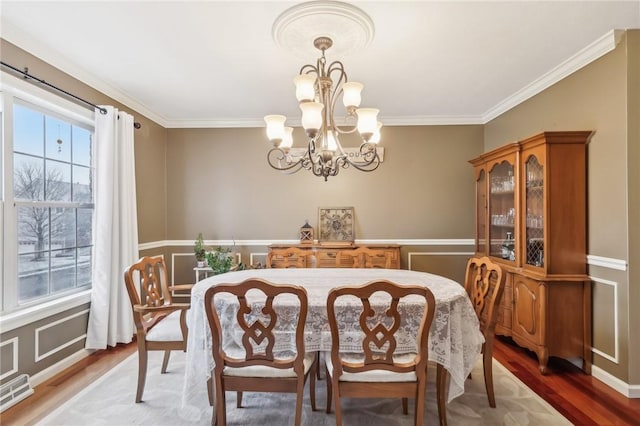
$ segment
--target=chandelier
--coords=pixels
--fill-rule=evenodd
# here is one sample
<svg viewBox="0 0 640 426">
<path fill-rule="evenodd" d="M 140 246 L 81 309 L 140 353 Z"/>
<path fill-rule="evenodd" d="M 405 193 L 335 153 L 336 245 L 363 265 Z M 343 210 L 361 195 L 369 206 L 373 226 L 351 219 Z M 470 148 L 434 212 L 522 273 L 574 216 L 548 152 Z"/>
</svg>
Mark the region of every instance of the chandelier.
<svg viewBox="0 0 640 426">
<path fill-rule="evenodd" d="M 273 145 L 267 155 L 268 164 L 273 168 L 286 173 L 294 173 L 303 169 L 311 171 L 314 175 L 324 177 L 325 182 L 329 176 L 336 176 L 341 168 L 353 167 L 361 171 L 368 172 L 377 169 L 381 161 L 376 148 L 380 138 L 380 129 L 382 125 L 377 119 L 379 110 L 374 108 L 360 108 L 362 83 L 348 81 L 343 64 L 339 61 L 334 61 L 327 65 L 325 51 L 334 44 L 330 37 L 319 37 L 314 40 L 314 46 L 322 52 L 315 65 L 307 64 L 301 68 L 299 75 L 295 77 L 296 96 L 302 113 L 301 123 L 308 139 L 306 148 L 302 150 L 293 149 L 292 127 L 285 126 L 286 117 L 282 115 L 265 115 L 267 137 Z M 355 133 L 357 130 L 362 140 L 356 152 L 346 152 L 340 142 L 340 135 Z M 336 122 L 335 111 L 337 101 L 341 97 L 347 113 L 339 126 Z"/>
</svg>

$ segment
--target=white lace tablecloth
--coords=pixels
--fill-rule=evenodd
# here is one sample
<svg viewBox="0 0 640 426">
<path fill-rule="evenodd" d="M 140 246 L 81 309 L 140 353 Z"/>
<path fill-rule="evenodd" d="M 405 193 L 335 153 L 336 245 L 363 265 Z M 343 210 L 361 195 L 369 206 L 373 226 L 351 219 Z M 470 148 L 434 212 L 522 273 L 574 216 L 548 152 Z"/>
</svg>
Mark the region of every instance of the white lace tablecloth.
<svg viewBox="0 0 640 426">
<path fill-rule="evenodd" d="M 206 416 L 211 416 L 211 407 L 201 402 L 207 399 L 206 382 L 213 368 L 210 331 L 204 308 L 204 294 L 209 287 L 222 283 L 238 283 L 249 278 L 261 278 L 274 283 L 299 285 L 307 289 L 309 308 L 305 329 L 306 351 L 329 351 L 331 346 L 330 333 L 327 320 L 326 301 L 328 293 L 332 288 L 345 285 L 360 285 L 374 280 L 385 279 L 404 285 L 414 284 L 427 286 L 432 292 L 436 300 L 436 310 L 429 336 L 429 359 L 442 365 L 449 371 L 451 378 L 448 399 L 450 401 L 464 392 L 464 382 L 479 357 L 483 340 L 476 315 L 463 287 L 459 283 L 441 276 L 416 271 L 377 269 L 328 269 L 270 269 L 237 271 L 210 277 L 199 282 L 193 287 L 191 295 L 191 308 L 188 312 L 188 322 L 189 330 L 186 359 L 186 366 L 181 415 L 188 417 L 199 417 L 205 414 L 195 407 L 208 406 Z M 347 314 L 341 323 L 358 323 Z M 419 326 L 418 315 L 414 322 L 409 321 L 407 327 Z M 407 350 L 411 351 L 411 342 L 404 342 Z M 197 397 L 200 403 L 195 403 Z"/>
</svg>

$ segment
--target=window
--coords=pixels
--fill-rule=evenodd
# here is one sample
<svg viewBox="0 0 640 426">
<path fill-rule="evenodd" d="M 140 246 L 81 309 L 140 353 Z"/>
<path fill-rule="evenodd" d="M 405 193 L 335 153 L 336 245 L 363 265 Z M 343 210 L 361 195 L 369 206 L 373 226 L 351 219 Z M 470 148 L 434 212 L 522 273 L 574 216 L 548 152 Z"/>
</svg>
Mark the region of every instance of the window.
<svg viewBox="0 0 640 426">
<path fill-rule="evenodd" d="M 2 299 L 2 312 L 12 311 L 46 302 L 91 288 L 94 197 L 93 121 L 57 105 L 54 99 L 53 109 L 51 102 L 9 91 L 4 97 L 2 120 L 4 144 L 3 172 L 4 214 L 2 231 L 5 236 Z M 60 106 L 68 102 L 59 98 Z"/>
</svg>

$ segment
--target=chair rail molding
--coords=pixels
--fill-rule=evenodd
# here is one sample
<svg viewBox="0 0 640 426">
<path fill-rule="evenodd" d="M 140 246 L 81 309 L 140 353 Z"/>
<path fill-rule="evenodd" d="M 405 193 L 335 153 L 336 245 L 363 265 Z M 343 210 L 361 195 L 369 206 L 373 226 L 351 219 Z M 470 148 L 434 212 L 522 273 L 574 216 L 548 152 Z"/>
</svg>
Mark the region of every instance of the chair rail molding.
<svg viewBox="0 0 640 426">
<path fill-rule="evenodd" d="M 593 266 L 597 266 L 623 271 L 627 271 L 628 263 L 624 260 L 593 255 L 588 254 L 587 257 L 587 261 L 588 265 Z"/>
</svg>

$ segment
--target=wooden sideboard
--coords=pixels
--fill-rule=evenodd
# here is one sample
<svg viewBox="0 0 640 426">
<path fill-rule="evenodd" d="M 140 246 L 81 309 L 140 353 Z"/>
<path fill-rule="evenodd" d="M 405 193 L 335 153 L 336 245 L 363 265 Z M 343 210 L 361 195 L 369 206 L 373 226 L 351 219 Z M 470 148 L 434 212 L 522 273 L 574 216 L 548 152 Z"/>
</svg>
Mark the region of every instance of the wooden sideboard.
<svg viewBox="0 0 640 426">
<path fill-rule="evenodd" d="M 309 250 L 314 252 L 316 261 L 315 265 L 306 265 L 306 267 L 329 268 L 349 268 L 353 266 L 353 259 L 349 257 L 345 256 L 340 257 L 340 262 L 338 265 L 336 260 L 341 250 L 351 250 L 360 247 L 367 247 L 373 249 L 383 250 L 388 253 L 391 258 L 391 269 L 400 269 L 400 246 L 392 244 L 372 244 L 366 245 L 352 244 L 348 245 L 342 244 L 311 244 L 283 245 L 275 244 L 269 246 L 269 252 L 274 248 L 285 249 L 291 247 L 295 247 L 302 250 Z M 375 258 L 373 262 L 374 267 L 385 268 L 385 258 Z M 283 259 L 273 256 L 272 262 L 271 266 L 275 268 L 282 267 Z M 291 258 L 290 262 L 296 260 Z"/>
</svg>

